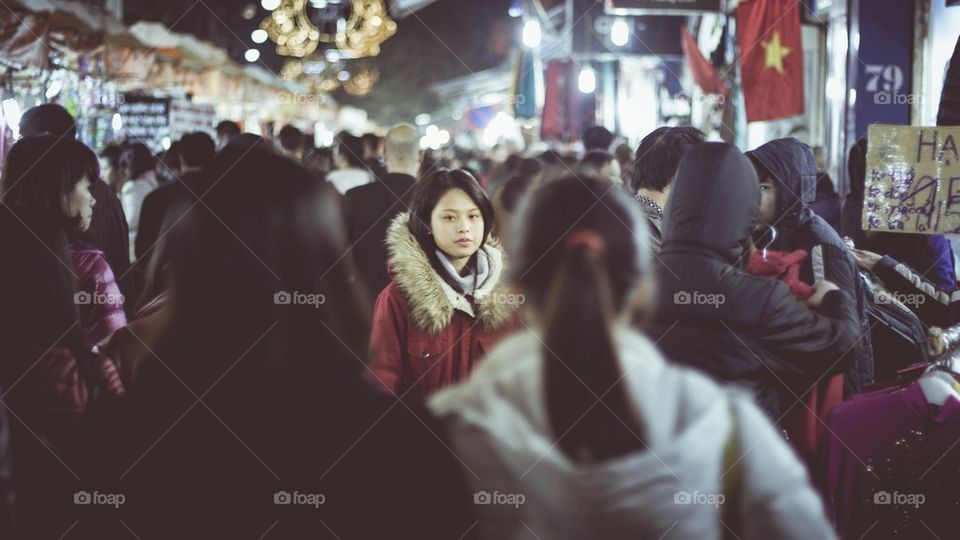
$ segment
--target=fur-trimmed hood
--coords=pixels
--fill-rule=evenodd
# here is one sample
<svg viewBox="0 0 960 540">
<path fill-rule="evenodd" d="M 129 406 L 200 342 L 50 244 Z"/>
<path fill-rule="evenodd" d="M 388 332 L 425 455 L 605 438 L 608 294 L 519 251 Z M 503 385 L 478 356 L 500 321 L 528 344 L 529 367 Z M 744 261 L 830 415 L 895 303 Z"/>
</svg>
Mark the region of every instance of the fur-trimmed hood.
<svg viewBox="0 0 960 540">
<path fill-rule="evenodd" d="M 473 296 L 473 303 L 447 283 L 435 270 L 409 229 L 409 212 L 404 212 L 396 217 L 388 230 L 386 239 L 391 277 L 406 298 L 414 321 L 418 327 L 432 334 L 437 334 L 450 323 L 454 311 L 458 310 L 479 320 L 486 330 L 495 330 L 503 326 L 513 318 L 517 303 L 508 301 L 512 296 L 507 286 L 502 283 L 505 255 L 498 242 L 489 239 L 481 248 L 487 256 L 490 268 L 488 278 L 478 286 Z"/>
</svg>

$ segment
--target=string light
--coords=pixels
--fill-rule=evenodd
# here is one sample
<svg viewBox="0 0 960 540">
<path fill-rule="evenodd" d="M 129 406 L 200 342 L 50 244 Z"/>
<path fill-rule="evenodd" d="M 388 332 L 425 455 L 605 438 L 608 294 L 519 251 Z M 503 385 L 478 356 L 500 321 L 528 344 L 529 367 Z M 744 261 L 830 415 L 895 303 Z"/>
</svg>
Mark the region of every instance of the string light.
<svg viewBox="0 0 960 540">
<path fill-rule="evenodd" d="M 283 56 L 303 57 L 308 56 L 316 50 L 320 42 L 335 43 L 342 58 L 360 58 L 379 55 L 381 43 L 396 33 L 397 23 L 390 18 L 383 0 L 352 0 L 349 19 L 338 21 L 336 34 L 323 32 L 313 24 L 307 13 L 308 0 L 282 0 L 270 16 L 261 23 L 261 27 L 277 45 L 277 53 Z"/>
</svg>

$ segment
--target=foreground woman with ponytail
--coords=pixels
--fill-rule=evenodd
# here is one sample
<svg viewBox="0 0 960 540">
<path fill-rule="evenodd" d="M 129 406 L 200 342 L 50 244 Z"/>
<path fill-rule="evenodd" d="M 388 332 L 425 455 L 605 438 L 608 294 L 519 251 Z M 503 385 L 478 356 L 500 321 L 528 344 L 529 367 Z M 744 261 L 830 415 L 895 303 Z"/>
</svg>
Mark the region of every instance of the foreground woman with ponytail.
<svg viewBox="0 0 960 540">
<path fill-rule="evenodd" d="M 472 488 L 481 538 L 661 538 L 719 538 L 731 530 L 740 538 L 833 538 L 820 501 L 810 486 L 804 469 L 747 395 L 717 386 L 701 375 L 666 362 L 649 340 L 627 325 L 633 308 L 649 311 L 652 283 L 644 218 L 629 198 L 603 181 L 568 178 L 548 185 L 533 194 L 522 214 L 509 270 L 526 298 L 529 314 L 537 318 L 529 331 L 512 336 L 494 349 L 467 382 L 434 395 L 430 405 L 445 421 Z"/>
</svg>

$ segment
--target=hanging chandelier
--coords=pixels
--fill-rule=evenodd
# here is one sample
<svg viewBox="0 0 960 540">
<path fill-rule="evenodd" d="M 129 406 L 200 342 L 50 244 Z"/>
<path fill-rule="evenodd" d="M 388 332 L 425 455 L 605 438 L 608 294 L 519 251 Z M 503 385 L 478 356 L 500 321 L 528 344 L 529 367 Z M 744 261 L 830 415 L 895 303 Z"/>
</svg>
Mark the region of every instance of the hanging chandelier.
<svg viewBox="0 0 960 540">
<path fill-rule="evenodd" d="M 349 5 L 318 0 L 283 0 L 278 8 L 262 22 L 260 26 L 277 45 L 277 53 L 283 56 L 302 58 L 313 54 L 321 42 L 335 44 L 342 58 L 360 58 L 379 55 L 381 43 L 396 33 L 397 25 L 389 16 L 383 0 L 349 0 Z"/>
</svg>

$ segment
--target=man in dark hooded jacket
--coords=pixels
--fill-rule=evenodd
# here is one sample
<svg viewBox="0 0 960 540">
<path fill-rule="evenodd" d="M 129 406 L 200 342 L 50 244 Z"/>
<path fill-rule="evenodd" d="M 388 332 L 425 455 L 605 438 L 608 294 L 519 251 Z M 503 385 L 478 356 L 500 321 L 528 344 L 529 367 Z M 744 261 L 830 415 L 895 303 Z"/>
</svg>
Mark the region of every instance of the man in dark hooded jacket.
<svg viewBox="0 0 960 540">
<path fill-rule="evenodd" d="M 694 366 L 720 380 L 736 382 L 753 390 L 758 402 L 774 420 L 781 416 L 780 394 L 799 396 L 825 376 L 847 369 L 842 357 L 854 344 L 859 330 L 853 298 L 831 283 L 819 282 L 807 305 L 796 299 L 784 283 L 746 273 L 742 269 L 752 250 L 751 236 L 758 217 L 760 186 L 751 163 L 734 146 L 718 143 L 705 143 L 693 147 L 685 157 L 675 177 L 672 194 L 665 209 L 664 232 L 659 264 L 658 308 L 649 332 L 670 359 Z"/>
<path fill-rule="evenodd" d="M 846 354 L 851 360 L 843 362 L 850 366 L 844 376 L 844 395 L 849 396 L 860 392 L 874 381 L 874 364 L 865 286 L 858 272 L 856 264 L 840 237 L 830 225 L 808 207 L 815 200 L 816 190 L 817 167 L 813 149 L 794 138 L 785 138 L 771 141 L 746 154 L 756 167 L 763 194 L 759 222 L 775 226 L 778 235 L 771 249 L 784 251 L 805 250 L 808 254 L 801 267 L 800 279 L 808 283 L 826 279 L 855 298 L 859 325 L 856 344 Z"/>
</svg>

